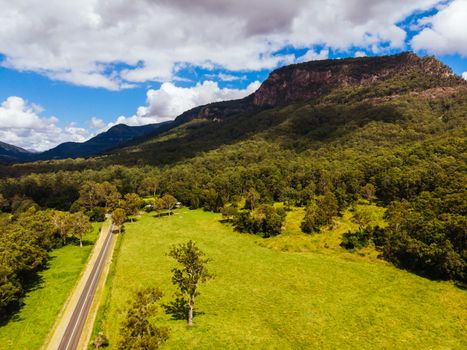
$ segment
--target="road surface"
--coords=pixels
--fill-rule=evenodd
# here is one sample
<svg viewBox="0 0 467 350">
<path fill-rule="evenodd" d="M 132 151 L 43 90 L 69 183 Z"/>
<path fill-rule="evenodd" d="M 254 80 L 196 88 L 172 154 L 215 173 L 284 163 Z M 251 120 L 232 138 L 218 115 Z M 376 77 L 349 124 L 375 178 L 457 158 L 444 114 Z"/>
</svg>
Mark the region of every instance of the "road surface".
<svg viewBox="0 0 467 350">
<path fill-rule="evenodd" d="M 110 229 L 104 242 L 104 243 L 86 283 L 83 291 L 74 310 L 60 343 L 58 350 L 76 350 L 90 309 L 93 302 L 94 297 L 106 260 L 106 258 L 112 245 L 113 235 L 113 224 L 111 224 Z"/>
</svg>

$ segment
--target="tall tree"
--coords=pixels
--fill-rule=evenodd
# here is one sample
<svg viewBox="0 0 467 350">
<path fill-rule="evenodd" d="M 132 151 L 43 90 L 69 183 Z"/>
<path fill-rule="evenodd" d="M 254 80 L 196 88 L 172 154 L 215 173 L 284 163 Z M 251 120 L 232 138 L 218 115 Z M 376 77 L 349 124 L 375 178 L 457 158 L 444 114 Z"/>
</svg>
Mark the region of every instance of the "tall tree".
<svg viewBox="0 0 467 350">
<path fill-rule="evenodd" d="M 126 319 L 120 331 L 121 335 L 121 340 L 119 346 L 119 350 L 150 350 L 157 349 L 168 339 L 169 331 L 167 327 L 157 327 L 153 320 L 157 312 L 157 302 L 164 296 L 160 290 L 153 288 L 148 288 L 137 291 L 130 308 L 127 313 Z"/>
<path fill-rule="evenodd" d="M 121 195 L 116 186 L 106 181 L 101 184 L 100 187 L 101 194 L 103 198 L 105 207 L 108 213 L 109 212 L 110 212 L 117 208 L 120 200 L 121 199 Z"/>
<path fill-rule="evenodd" d="M 111 215 L 112 217 L 113 222 L 118 228 L 120 234 L 124 223 L 127 219 L 127 216 L 125 210 L 121 208 L 118 208 L 114 210 Z"/>
<path fill-rule="evenodd" d="M 251 210 L 255 209 L 258 204 L 261 197 L 259 193 L 253 188 L 251 188 L 248 192 L 246 196 L 245 209 L 247 209 Z"/>
<path fill-rule="evenodd" d="M 153 197 L 156 197 L 157 194 L 160 186 L 160 182 L 158 178 L 156 177 L 146 177 L 148 178 L 144 178 L 141 184 L 141 191 L 139 191 L 143 194 L 148 194 Z"/>
<path fill-rule="evenodd" d="M 175 206 L 177 203 L 177 199 L 173 196 L 169 194 L 165 194 L 162 198 L 163 201 L 166 209 L 169 211 L 169 215 L 173 214 L 172 213 L 172 210 Z"/>
<path fill-rule="evenodd" d="M 165 203 L 163 199 L 161 198 L 155 198 L 154 201 L 154 209 L 156 212 L 159 217 L 161 213 L 161 212 L 165 207 Z"/>
<path fill-rule="evenodd" d="M 180 244 L 176 246 L 173 246 L 169 253 L 169 256 L 175 259 L 178 263 L 182 265 L 182 268 L 173 268 L 172 283 L 177 286 L 181 293 L 187 296 L 188 300 L 188 310 L 187 321 L 189 326 L 192 326 L 193 322 L 193 313 L 195 306 L 195 297 L 200 294 L 197 290 L 199 283 L 204 283 L 213 277 L 207 270 L 206 265 L 210 260 L 206 258 L 204 253 L 198 248 L 194 242 L 191 240 L 185 244 Z"/>
<path fill-rule="evenodd" d="M 55 229 L 55 231 L 60 237 L 62 241 L 62 244 L 65 245 L 66 243 L 66 239 L 69 235 L 72 227 L 72 221 L 71 216 L 72 215 L 67 212 L 58 211 L 54 211 L 52 215 L 52 223 Z"/>
<path fill-rule="evenodd" d="M 100 203 L 103 197 L 103 192 L 102 188 L 99 183 L 92 181 L 85 181 L 79 191 L 80 196 L 79 199 L 81 204 L 85 207 L 91 210 Z"/>
<path fill-rule="evenodd" d="M 129 193 L 124 196 L 124 208 L 128 216 L 137 215 L 144 202 L 140 197 L 140 196 L 134 193 Z"/>
<path fill-rule="evenodd" d="M 89 220 L 89 217 L 85 215 L 81 212 L 76 212 L 78 213 L 71 214 L 71 232 L 72 236 L 78 237 L 80 242 L 80 247 L 84 246 L 83 245 L 83 239 L 84 235 L 92 230 L 92 226 Z"/>
</svg>

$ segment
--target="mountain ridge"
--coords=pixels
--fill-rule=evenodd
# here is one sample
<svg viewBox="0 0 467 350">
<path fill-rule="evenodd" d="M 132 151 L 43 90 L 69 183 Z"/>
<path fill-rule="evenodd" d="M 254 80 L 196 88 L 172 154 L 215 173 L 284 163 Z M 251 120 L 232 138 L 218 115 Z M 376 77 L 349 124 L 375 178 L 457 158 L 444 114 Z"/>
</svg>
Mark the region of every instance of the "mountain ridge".
<svg viewBox="0 0 467 350">
<path fill-rule="evenodd" d="M 252 112 L 277 106 L 284 106 L 291 103 L 316 98 L 328 93 L 334 88 L 364 85 L 370 85 L 380 81 L 385 81 L 413 70 L 421 71 L 430 76 L 441 78 L 447 85 L 465 83 L 463 79 L 455 75 L 450 68 L 442 63 L 432 56 L 420 57 L 410 51 L 398 54 L 382 56 L 318 60 L 293 64 L 281 67 L 272 71 L 267 78 L 255 92 L 242 99 L 218 102 L 196 107 L 185 112 L 175 119 L 175 123 L 179 125 L 191 120 L 202 118 L 217 120 L 239 113 Z"/>
<path fill-rule="evenodd" d="M 273 70 L 268 77 L 255 92 L 241 99 L 209 103 L 205 105 L 198 106 L 184 112 L 172 121 L 138 127 L 115 126 L 107 131 L 83 143 L 65 143 L 45 152 L 24 157 L 22 161 L 59 159 L 95 156 L 114 152 L 131 144 L 137 144 L 196 119 L 221 122 L 232 116 L 244 114 L 256 114 L 265 110 L 311 99 L 334 98 L 336 103 L 341 103 L 353 96 L 369 100 L 384 102 L 402 93 L 423 93 L 431 89 L 435 95 L 454 93 L 457 86 L 467 86 L 467 82 L 454 74 L 450 68 L 431 56 L 420 57 L 410 51 L 399 54 L 384 56 L 318 60 L 289 65 Z M 128 135 L 129 127 L 133 131 Z"/>
<path fill-rule="evenodd" d="M 154 133 L 165 131 L 172 123 L 172 121 L 165 122 L 140 126 L 129 126 L 125 124 L 118 124 L 84 142 L 65 142 L 49 150 L 38 153 L 31 152 L 16 146 L 0 142 L 0 160 L 6 163 L 27 162 L 41 160 L 47 160 L 96 156 L 102 153 L 110 151 L 118 147 L 122 147 L 130 142 L 150 136 L 154 136 Z"/>
</svg>

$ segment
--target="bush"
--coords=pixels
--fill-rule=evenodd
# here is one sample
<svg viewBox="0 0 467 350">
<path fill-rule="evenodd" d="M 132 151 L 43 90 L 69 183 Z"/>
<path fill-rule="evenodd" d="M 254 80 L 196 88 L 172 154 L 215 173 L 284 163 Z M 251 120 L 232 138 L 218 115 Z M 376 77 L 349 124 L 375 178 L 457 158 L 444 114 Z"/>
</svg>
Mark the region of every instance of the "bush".
<svg viewBox="0 0 467 350">
<path fill-rule="evenodd" d="M 344 233 L 340 245 L 342 247 L 349 250 L 360 249 L 367 246 L 373 238 L 371 230 L 364 230 L 362 231 L 353 232 L 349 231 Z"/>
<path fill-rule="evenodd" d="M 259 235 L 265 238 L 278 235 L 281 233 L 283 224 L 286 216 L 286 211 L 282 208 L 277 208 L 277 209 L 270 205 L 262 205 L 252 211 L 240 211 L 234 216 L 233 221 L 234 226 L 237 231 L 251 233 Z"/>
</svg>

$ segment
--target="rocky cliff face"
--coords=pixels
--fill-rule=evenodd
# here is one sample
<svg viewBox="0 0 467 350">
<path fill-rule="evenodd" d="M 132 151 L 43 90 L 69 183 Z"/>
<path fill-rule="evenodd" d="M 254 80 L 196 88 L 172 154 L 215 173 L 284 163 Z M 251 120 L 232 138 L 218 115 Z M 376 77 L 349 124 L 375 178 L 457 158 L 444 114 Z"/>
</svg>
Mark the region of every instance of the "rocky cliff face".
<svg viewBox="0 0 467 350">
<path fill-rule="evenodd" d="M 353 85 L 368 85 L 379 81 L 385 80 L 417 70 L 426 74 L 442 78 L 449 78 L 454 76 L 451 69 L 432 57 L 421 58 L 412 53 L 405 53 L 396 55 L 379 57 L 370 57 L 315 61 L 283 67 L 271 73 L 269 77 L 255 93 L 253 103 L 257 106 L 279 106 L 302 100 L 306 100 L 318 97 L 337 87 Z"/>
<path fill-rule="evenodd" d="M 314 61 L 286 66 L 273 71 L 256 92 L 241 100 L 221 102 L 198 107 L 184 113 L 175 121 L 180 124 L 196 118 L 202 118 L 214 120 L 221 120 L 231 115 L 266 108 L 286 105 L 295 102 L 307 100 L 322 96 L 337 88 L 342 87 L 368 85 L 413 73 L 417 73 L 421 76 L 433 78 L 426 88 L 434 88 L 466 83 L 462 79 L 454 75 L 451 69 L 433 57 L 421 57 L 409 52 L 390 56 L 353 58 Z"/>
</svg>

